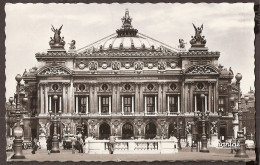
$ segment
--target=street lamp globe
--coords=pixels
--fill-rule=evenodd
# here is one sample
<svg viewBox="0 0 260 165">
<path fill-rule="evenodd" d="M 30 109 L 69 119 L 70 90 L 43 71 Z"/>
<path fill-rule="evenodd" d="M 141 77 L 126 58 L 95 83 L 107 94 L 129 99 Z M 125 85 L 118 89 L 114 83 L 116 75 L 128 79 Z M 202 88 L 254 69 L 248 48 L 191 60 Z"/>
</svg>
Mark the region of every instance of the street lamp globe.
<svg viewBox="0 0 260 165">
<path fill-rule="evenodd" d="M 247 103 L 249 100 L 249 96 L 245 96 L 244 98 Z"/>
<path fill-rule="evenodd" d="M 14 100 L 13 96 L 12 98 L 11 96 L 9 99 L 10 104 L 12 105 L 12 104 Z"/>
<path fill-rule="evenodd" d="M 202 99 L 206 97 L 204 96 L 206 95 L 202 94 L 200 96 Z"/>
<path fill-rule="evenodd" d="M 22 101 L 24 102 L 22 103 L 27 103 L 28 102 L 28 98 L 26 97 L 24 97 Z"/>
<path fill-rule="evenodd" d="M 237 73 L 235 77 L 238 82 L 240 82 L 240 81 L 242 78 L 242 74 L 241 73 Z"/>
<path fill-rule="evenodd" d="M 15 78 L 15 79 L 19 84 L 22 79 L 22 76 L 19 74 L 17 74 Z"/>
<path fill-rule="evenodd" d="M 234 101 L 235 99 L 232 95 L 230 98 L 230 101 Z"/>
<path fill-rule="evenodd" d="M 56 95 L 54 95 L 53 98 L 56 102 L 58 100 L 58 96 Z"/>
</svg>

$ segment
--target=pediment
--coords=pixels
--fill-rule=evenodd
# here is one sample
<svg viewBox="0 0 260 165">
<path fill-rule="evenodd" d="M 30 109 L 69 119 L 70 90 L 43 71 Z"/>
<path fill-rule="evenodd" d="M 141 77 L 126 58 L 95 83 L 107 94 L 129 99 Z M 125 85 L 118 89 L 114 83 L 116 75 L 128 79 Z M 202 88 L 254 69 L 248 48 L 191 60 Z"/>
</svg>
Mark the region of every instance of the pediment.
<svg viewBox="0 0 260 165">
<path fill-rule="evenodd" d="M 52 75 L 57 76 L 67 75 L 71 75 L 72 71 L 68 68 L 63 66 L 57 65 L 53 65 L 49 66 L 46 66 L 40 69 L 37 75 L 44 76 L 48 76 Z"/>
<path fill-rule="evenodd" d="M 183 72 L 186 74 L 193 74 L 197 75 L 204 74 L 219 74 L 218 69 L 211 65 L 193 65 L 189 67 Z"/>
</svg>

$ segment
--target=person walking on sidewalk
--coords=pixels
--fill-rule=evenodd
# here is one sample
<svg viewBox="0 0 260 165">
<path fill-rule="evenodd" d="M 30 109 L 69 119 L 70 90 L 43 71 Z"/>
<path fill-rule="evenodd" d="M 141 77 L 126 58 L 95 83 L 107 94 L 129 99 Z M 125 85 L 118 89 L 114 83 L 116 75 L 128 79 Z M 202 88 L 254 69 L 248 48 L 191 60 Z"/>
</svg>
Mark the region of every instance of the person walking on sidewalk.
<svg viewBox="0 0 260 165">
<path fill-rule="evenodd" d="M 52 137 L 50 136 L 49 135 L 46 141 L 48 154 L 50 154 L 52 147 Z"/>
<path fill-rule="evenodd" d="M 72 154 L 75 154 L 75 148 L 76 142 L 76 138 L 74 136 L 71 138 L 72 148 Z"/>
<path fill-rule="evenodd" d="M 32 154 L 35 154 L 38 148 L 37 142 L 38 142 L 37 138 L 33 138 L 35 139 L 32 141 L 32 147 L 33 151 L 32 149 Z"/>
<path fill-rule="evenodd" d="M 114 136 L 110 136 L 109 141 L 109 150 L 110 154 L 113 154 L 114 150 L 114 146 L 116 142 L 115 139 L 115 137 Z"/>
<path fill-rule="evenodd" d="M 79 145 L 80 143 L 79 149 L 79 153 L 83 153 L 83 149 L 84 143 L 82 138 L 79 138 Z"/>
</svg>

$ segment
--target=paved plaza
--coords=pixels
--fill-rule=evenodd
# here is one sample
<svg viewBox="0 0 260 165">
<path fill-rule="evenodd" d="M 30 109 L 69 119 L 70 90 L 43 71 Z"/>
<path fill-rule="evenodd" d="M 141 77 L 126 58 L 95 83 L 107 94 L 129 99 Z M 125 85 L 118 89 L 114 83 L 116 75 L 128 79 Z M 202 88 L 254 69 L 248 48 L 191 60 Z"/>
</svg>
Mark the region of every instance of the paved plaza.
<svg viewBox="0 0 260 165">
<path fill-rule="evenodd" d="M 47 151 L 45 149 L 41 149 L 36 152 L 36 154 L 32 154 L 30 149 L 22 151 L 26 157 L 26 159 L 18 160 L 14 160 L 10 159 L 12 152 L 7 152 L 7 161 L 223 161 L 221 160 L 228 161 L 250 161 L 255 160 L 255 151 L 247 151 L 249 158 L 246 159 L 242 158 L 234 158 L 234 154 L 230 154 L 230 149 L 223 149 L 209 148 L 210 153 L 191 152 L 190 148 L 183 148 L 179 153 L 173 154 L 116 154 L 112 155 L 96 154 L 77 153 L 73 154 L 71 150 L 66 150 L 60 149 L 61 153 L 57 153 L 48 155 Z"/>
</svg>

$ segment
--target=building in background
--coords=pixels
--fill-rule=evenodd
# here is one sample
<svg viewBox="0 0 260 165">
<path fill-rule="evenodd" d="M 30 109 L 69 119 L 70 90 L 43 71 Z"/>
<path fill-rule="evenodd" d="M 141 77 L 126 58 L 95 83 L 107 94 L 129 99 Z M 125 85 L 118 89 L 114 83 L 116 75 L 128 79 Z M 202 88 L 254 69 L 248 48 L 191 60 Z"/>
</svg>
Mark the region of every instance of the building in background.
<svg viewBox="0 0 260 165">
<path fill-rule="evenodd" d="M 61 118 L 58 127 L 58 133 L 60 137 L 70 134 L 77 134 L 81 129 L 84 136 L 91 136 L 98 139 L 106 139 L 111 135 L 116 135 L 123 139 L 136 138 L 152 139 L 156 137 L 165 138 L 177 135 L 176 125 L 180 126 L 180 137 L 185 140 L 189 134 L 197 134 L 190 128 L 198 111 L 209 111 L 209 121 L 206 128 L 208 137 L 212 134 L 211 127 L 216 126 L 217 130 L 213 131 L 222 141 L 233 137 L 233 117 L 230 98 L 233 95 L 237 95 L 238 89 L 231 81 L 234 76 L 231 68 L 227 69 L 217 63 L 221 53 L 217 51 L 209 51 L 206 46 L 206 39 L 202 34 L 203 26 L 197 27 L 193 25 L 195 33 L 190 42 L 191 46 L 188 50 L 184 49 L 186 44 L 181 38 L 177 49 L 141 33 L 132 27 L 128 10 L 122 19 L 123 25 L 113 34 L 81 49 L 76 50 L 75 41 L 71 41 L 69 51 L 64 50 L 65 41 L 61 34 L 62 26 L 58 29 L 52 28 L 54 35 L 49 43 L 51 48 L 45 53 L 36 53 L 36 58 L 39 66 L 24 72 L 23 76 L 24 84 L 21 89 L 23 93 L 20 98 L 28 97 L 29 101 L 26 107 L 28 114 L 23 116 L 24 134 L 24 139 L 28 140 L 41 135 L 52 136 L 54 128 L 48 112 L 61 111 Z M 54 101 L 54 95 L 58 95 L 58 101 Z M 206 95 L 203 101 L 200 95 L 202 94 Z"/>
</svg>

